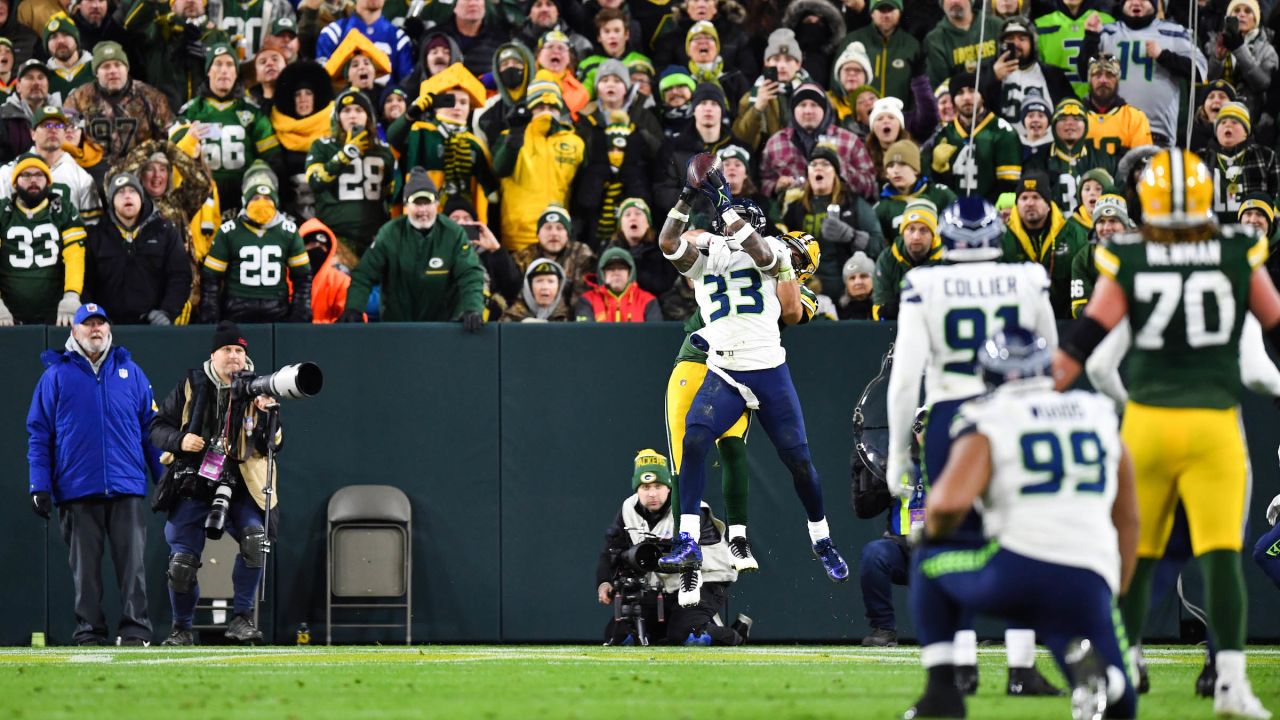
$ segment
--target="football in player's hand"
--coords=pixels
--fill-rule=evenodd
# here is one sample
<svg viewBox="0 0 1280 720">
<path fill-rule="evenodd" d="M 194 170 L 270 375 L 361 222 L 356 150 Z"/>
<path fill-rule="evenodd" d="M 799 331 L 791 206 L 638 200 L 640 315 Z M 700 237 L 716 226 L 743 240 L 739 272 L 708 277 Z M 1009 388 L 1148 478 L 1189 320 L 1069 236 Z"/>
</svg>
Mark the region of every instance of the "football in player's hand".
<svg viewBox="0 0 1280 720">
<path fill-rule="evenodd" d="M 688 186 L 696 188 L 700 186 L 704 181 L 708 172 L 717 165 L 718 159 L 713 153 L 707 152 L 703 152 L 695 155 L 691 158 L 687 166 L 686 181 Z"/>
</svg>

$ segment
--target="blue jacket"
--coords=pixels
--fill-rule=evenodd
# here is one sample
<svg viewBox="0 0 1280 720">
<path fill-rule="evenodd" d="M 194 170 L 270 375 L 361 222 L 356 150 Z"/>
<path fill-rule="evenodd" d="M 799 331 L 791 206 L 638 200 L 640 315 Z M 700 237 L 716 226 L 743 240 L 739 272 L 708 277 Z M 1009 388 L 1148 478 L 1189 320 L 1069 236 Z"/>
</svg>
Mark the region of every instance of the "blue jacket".
<svg viewBox="0 0 1280 720">
<path fill-rule="evenodd" d="M 411 42 L 403 30 L 394 26 L 387 18 L 381 17 L 372 25 L 367 25 L 355 14 L 346 18 L 334 21 L 323 28 L 317 40 L 315 55 L 317 62 L 324 64 L 352 29 L 357 29 L 389 57 L 392 67 L 390 84 L 397 84 L 410 75 L 414 68 L 414 61 Z"/>
<path fill-rule="evenodd" d="M 96 377 L 88 360 L 72 350 L 42 352 L 41 359 L 47 368 L 36 386 L 27 420 L 29 439 L 30 492 L 49 491 L 57 504 L 90 496 L 147 495 L 147 469 L 150 465 L 154 478 L 160 478 L 159 452 L 148 441 L 149 425 L 156 411 L 149 380 L 124 348 L 111 347 Z"/>
</svg>

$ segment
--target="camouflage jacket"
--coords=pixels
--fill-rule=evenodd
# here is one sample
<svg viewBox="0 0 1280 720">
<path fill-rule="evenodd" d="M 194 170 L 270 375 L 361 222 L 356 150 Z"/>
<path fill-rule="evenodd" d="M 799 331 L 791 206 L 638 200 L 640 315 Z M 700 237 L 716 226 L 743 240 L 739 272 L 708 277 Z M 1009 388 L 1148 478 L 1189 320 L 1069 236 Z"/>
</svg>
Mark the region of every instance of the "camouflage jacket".
<svg viewBox="0 0 1280 720">
<path fill-rule="evenodd" d="M 585 280 L 586 274 L 595 272 L 597 259 L 593 250 L 584 243 L 570 240 L 564 249 L 558 254 L 547 253 L 538 242 L 512 253 L 512 257 L 523 275 L 533 261 L 542 258 L 552 259 L 562 267 L 569 284 L 570 292 L 563 294 L 567 304 L 571 307 L 573 302 L 589 289 Z"/>
<path fill-rule="evenodd" d="M 109 166 L 120 162 L 133 148 L 146 141 L 167 139 L 166 128 L 174 121 L 168 100 L 163 93 L 140 81 L 131 79 L 119 95 L 109 97 L 103 94 L 97 82 L 87 84 L 76 89 L 66 101 L 65 106 L 80 113 L 84 119 L 86 134 L 103 148 L 104 157 Z"/>
</svg>

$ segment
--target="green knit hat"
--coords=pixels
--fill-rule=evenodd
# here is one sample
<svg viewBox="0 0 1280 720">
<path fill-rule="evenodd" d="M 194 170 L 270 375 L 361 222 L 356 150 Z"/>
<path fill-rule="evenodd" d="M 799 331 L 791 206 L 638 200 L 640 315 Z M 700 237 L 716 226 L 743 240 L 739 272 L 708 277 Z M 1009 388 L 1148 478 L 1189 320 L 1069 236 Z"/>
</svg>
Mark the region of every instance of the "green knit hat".
<svg viewBox="0 0 1280 720">
<path fill-rule="evenodd" d="M 245 185 L 242 195 L 242 201 L 244 205 L 248 204 L 252 198 L 258 195 L 264 195 L 270 198 L 278 208 L 280 203 L 278 190 L 267 182 L 256 182 L 258 183 Z"/>
<path fill-rule="evenodd" d="M 237 59 L 236 53 L 230 45 L 225 43 L 214 43 L 208 47 L 205 57 L 204 66 L 204 71 L 206 76 L 208 75 L 216 58 L 225 55 L 229 56 L 235 63 Z"/>
<path fill-rule="evenodd" d="M 556 222 L 562 224 L 568 233 L 572 233 L 572 223 L 568 211 L 557 205 L 551 204 L 542 212 L 537 221 L 537 230 L 539 231 L 543 226 L 549 222 Z"/>
<path fill-rule="evenodd" d="M 119 43 L 112 41 L 100 41 L 95 46 L 92 52 L 91 68 L 95 74 L 100 66 L 109 61 L 118 61 L 124 64 L 128 69 L 129 65 L 128 57 L 123 48 Z"/>
<path fill-rule="evenodd" d="M 634 207 L 640 209 L 644 214 L 649 223 L 652 224 L 652 216 L 650 207 L 642 198 L 632 197 L 623 200 L 618 206 L 616 212 L 616 217 L 620 220 L 624 212 L 628 209 Z"/>
<path fill-rule="evenodd" d="M 70 17 L 64 12 L 58 12 L 52 16 L 44 28 L 41 35 L 42 43 L 47 51 L 48 41 L 51 35 L 57 32 L 62 32 L 72 36 L 75 40 L 78 48 L 80 47 L 81 39 L 80 33 L 77 27 Z"/>
<path fill-rule="evenodd" d="M 643 449 L 637 452 L 634 462 L 634 468 L 632 482 L 632 489 L 637 491 L 640 485 L 650 483 L 659 483 L 671 488 L 673 483 L 667 460 L 665 456 L 652 449 Z"/>
<path fill-rule="evenodd" d="M 1092 180 L 1101 184 L 1103 194 L 1114 192 L 1114 182 L 1111 174 L 1102 168 L 1094 168 L 1085 173 L 1080 177 L 1077 188 L 1077 202 L 1082 201 L 1082 193 L 1085 183 Z"/>
</svg>

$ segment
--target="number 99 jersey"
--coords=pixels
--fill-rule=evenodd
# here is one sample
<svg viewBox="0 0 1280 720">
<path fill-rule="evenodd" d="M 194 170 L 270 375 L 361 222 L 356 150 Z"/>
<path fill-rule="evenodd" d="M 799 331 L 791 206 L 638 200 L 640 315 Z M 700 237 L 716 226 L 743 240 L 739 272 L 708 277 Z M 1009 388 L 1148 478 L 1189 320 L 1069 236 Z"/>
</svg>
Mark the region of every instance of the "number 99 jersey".
<svg viewBox="0 0 1280 720">
<path fill-rule="evenodd" d="M 1118 489 L 1117 474 L 1121 451 L 1117 418 L 1110 400 L 1085 391 L 1053 392 L 1051 378 L 1006 383 L 990 393 L 963 404 L 950 426 L 953 441 L 973 431 L 984 435 L 991 445 L 992 477 L 982 498 L 984 531 L 988 537 L 997 538 L 1002 548 L 1037 560 L 1095 571 L 1118 593 L 1120 562 L 1117 535 L 1110 516 Z"/>
<path fill-rule="evenodd" d="M 976 353 L 988 339 L 1007 325 L 1018 325 L 1035 331 L 1053 346 L 1057 344 L 1056 322 L 1049 299 L 1050 282 L 1044 267 L 1036 263 L 1008 263 L 981 262 L 915 268 L 908 272 L 903 281 L 895 358 L 926 358 L 926 403 L 931 404 L 976 396 L 986 391 L 986 385 L 976 372 Z"/>
<path fill-rule="evenodd" d="M 711 362 L 727 370 L 742 371 L 774 368 L 785 362 L 785 351 L 781 344 L 779 323 L 781 308 L 777 296 L 777 280 L 757 268 L 749 254 L 740 251 L 734 253 L 727 270 L 722 274 L 706 273 L 706 258 L 702 257 L 684 274 L 693 279 L 695 295 L 705 327 L 697 332 L 707 343 L 715 357 Z M 782 244 L 772 237 L 767 240 L 776 249 Z"/>
</svg>

